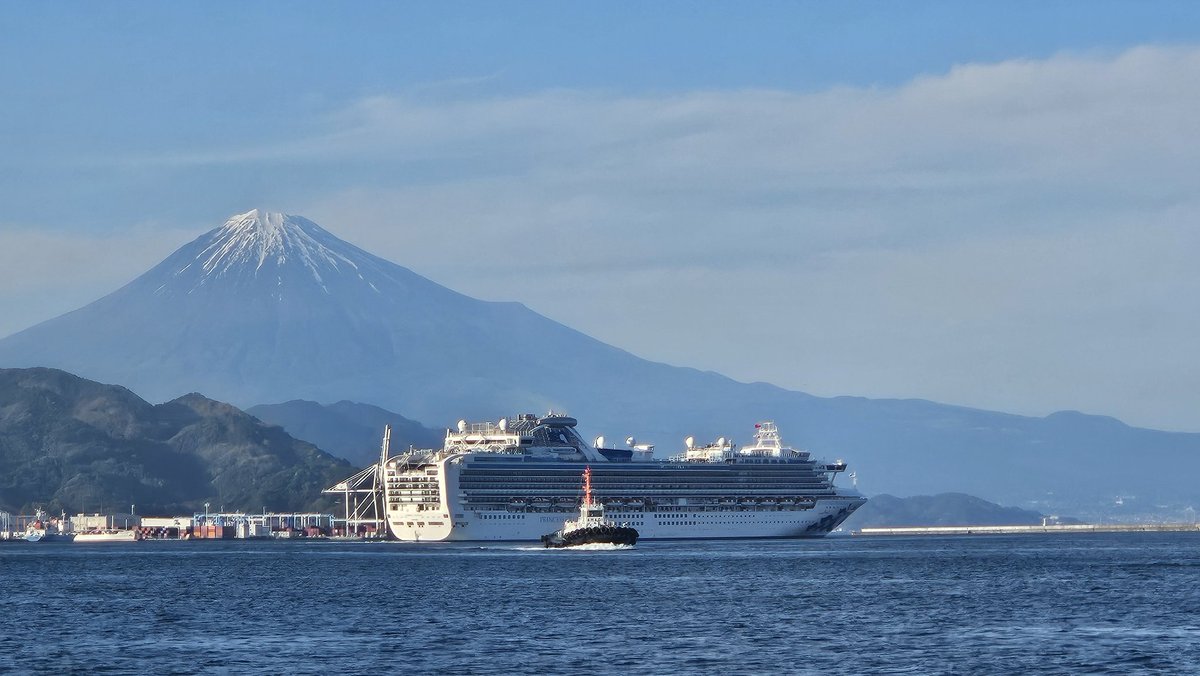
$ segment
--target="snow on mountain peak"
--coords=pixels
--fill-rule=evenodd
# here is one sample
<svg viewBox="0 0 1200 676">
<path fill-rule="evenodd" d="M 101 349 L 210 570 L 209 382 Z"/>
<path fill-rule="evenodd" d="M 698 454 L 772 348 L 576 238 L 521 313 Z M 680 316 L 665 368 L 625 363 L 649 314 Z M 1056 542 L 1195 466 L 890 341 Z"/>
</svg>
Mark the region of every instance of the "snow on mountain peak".
<svg viewBox="0 0 1200 676">
<path fill-rule="evenodd" d="M 180 275 L 197 264 L 202 270 L 202 279 L 232 274 L 241 277 L 258 277 L 260 273 L 279 274 L 286 267 L 301 266 L 309 271 L 315 281 L 324 286 L 323 273 L 356 270 L 360 267 L 351 257 L 357 257 L 355 248 L 342 242 L 313 222 L 298 216 L 257 209 L 230 217 L 220 228 L 213 231 L 195 260 L 176 273 Z"/>
</svg>

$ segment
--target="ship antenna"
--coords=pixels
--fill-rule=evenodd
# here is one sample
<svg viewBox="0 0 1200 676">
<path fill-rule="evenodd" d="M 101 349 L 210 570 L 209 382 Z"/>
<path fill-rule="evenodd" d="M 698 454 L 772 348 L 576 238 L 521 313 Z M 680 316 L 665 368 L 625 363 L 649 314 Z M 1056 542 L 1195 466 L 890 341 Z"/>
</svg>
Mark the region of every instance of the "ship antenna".
<svg viewBox="0 0 1200 676">
<path fill-rule="evenodd" d="M 583 475 L 584 479 L 584 492 L 585 490 L 584 503 L 585 507 L 592 507 L 591 492 L 591 475 L 590 466 L 585 466 L 585 471 Z"/>
</svg>

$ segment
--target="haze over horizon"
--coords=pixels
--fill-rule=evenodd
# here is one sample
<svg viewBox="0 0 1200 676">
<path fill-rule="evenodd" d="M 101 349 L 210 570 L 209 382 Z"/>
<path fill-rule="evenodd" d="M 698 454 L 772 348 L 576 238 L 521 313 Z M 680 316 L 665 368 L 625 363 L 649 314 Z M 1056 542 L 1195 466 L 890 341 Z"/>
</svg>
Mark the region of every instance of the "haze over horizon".
<svg viewBox="0 0 1200 676">
<path fill-rule="evenodd" d="M 663 4 L 623 18 L 616 11 L 535 3 L 513 11 L 478 5 L 469 19 L 418 8 L 311 8 L 267 24 L 268 9 L 147 7 L 134 18 L 83 5 L 0 9 L 11 34 L 0 45 L 0 83 L 11 95 L 4 110 L 0 230 L 0 337 L 110 293 L 200 233 L 256 206 L 308 217 L 355 244 L 474 298 L 518 301 L 555 320 L 646 358 L 827 396 L 913 397 L 1032 415 L 1073 408 L 1161 429 L 1200 430 L 1200 368 L 1189 356 L 1200 323 L 1196 175 L 1200 144 L 1194 112 L 1200 69 L 1200 8 L 1165 2 L 1152 18 L 1129 3 L 982 8 L 929 4 L 917 9 L 762 5 L 747 9 Z M 931 13 L 956 21 L 962 33 L 931 39 Z M 366 21 L 396 30 L 357 31 Z"/>
</svg>

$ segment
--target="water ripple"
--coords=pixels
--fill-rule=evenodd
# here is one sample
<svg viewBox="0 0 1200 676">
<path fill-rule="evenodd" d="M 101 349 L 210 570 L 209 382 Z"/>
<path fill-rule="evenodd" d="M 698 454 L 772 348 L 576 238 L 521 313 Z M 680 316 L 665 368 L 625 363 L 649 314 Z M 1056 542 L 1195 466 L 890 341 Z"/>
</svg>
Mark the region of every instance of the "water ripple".
<svg viewBox="0 0 1200 676">
<path fill-rule="evenodd" d="M 18 544 L 0 546 L 0 672 L 29 673 L 442 673 L 898 673 L 1188 673 L 1200 669 L 1200 601 L 1193 592 L 1200 584 L 1200 541 L 1196 534 L 1138 534 L 939 538 L 830 539 L 810 541 L 644 543 L 622 551 L 550 551 L 523 545 L 411 545 L 316 542 L 143 543 L 116 548 Z"/>
</svg>

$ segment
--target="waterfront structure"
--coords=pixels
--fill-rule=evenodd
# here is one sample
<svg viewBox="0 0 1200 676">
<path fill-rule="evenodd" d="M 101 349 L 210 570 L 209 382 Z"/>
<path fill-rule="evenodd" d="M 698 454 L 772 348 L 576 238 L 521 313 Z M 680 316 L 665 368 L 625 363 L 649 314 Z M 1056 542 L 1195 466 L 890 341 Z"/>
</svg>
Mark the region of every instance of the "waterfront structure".
<svg viewBox="0 0 1200 676">
<path fill-rule="evenodd" d="M 206 511 L 187 516 L 161 517 L 142 517 L 141 522 L 141 536 L 147 539 L 243 539 L 309 537 L 327 536 L 333 532 L 334 515 L 327 513 L 268 513 L 252 514 L 241 512 L 214 512 Z"/>
<path fill-rule="evenodd" d="M 566 515 L 579 510 L 580 474 L 590 466 L 595 496 L 612 519 L 638 529 L 642 539 L 679 539 L 824 537 L 866 501 L 857 491 L 834 487 L 834 476 L 846 470 L 846 463 L 815 460 L 809 452 L 785 446 L 773 422 L 757 424 L 753 444 L 740 448 L 724 438 L 698 448 L 689 437 L 684 452 L 667 460 L 653 459 L 653 446 L 627 439 L 627 449 L 605 448 L 602 437 L 591 445 L 578 436 L 575 418 L 552 414 L 540 417 L 524 413 L 513 420 L 469 424 L 460 420 L 456 430 L 448 430 L 442 450 L 411 450 L 390 457 L 386 436 L 378 471 L 384 521 L 392 538 L 417 542 L 457 540 L 479 541 L 498 540 L 534 541 L 562 524 Z M 345 482 L 325 492 L 339 493 Z"/>
</svg>

